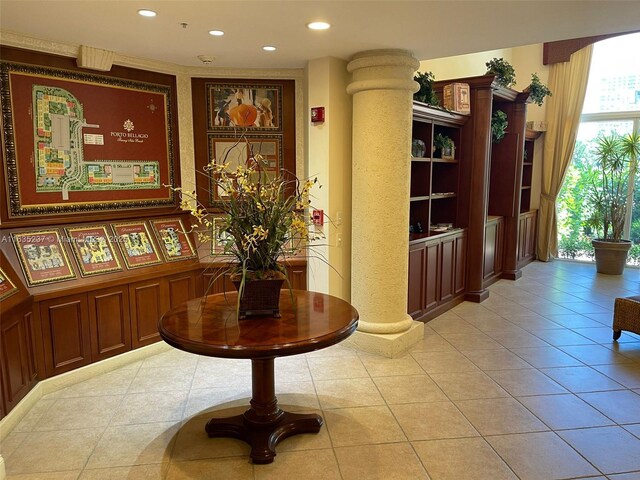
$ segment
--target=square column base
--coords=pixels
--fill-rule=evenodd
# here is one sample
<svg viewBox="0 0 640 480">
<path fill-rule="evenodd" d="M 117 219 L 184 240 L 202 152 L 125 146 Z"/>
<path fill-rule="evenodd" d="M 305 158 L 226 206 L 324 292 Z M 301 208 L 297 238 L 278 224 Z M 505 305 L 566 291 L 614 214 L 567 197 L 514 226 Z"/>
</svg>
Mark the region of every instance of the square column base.
<svg viewBox="0 0 640 480">
<path fill-rule="evenodd" d="M 375 334 L 356 331 L 345 341 L 349 346 L 358 350 L 391 358 L 396 358 L 403 355 L 414 345 L 423 339 L 424 333 L 424 322 L 413 321 L 411 327 L 407 330 L 403 332 L 395 334 Z"/>
</svg>

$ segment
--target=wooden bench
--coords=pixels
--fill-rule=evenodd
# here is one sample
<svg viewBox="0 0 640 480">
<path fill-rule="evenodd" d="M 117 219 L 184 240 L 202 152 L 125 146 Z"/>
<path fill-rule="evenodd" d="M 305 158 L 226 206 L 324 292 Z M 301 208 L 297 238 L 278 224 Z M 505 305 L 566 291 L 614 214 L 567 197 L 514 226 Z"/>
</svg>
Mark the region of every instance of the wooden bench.
<svg viewBox="0 0 640 480">
<path fill-rule="evenodd" d="M 619 339 L 623 330 L 629 331 L 640 334 L 640 296 L 630 296 L 632 297 L 620 298 L 616 298 L 614 306 L 613 329 L 613 339 L 615 340 Z"/>
</svg>

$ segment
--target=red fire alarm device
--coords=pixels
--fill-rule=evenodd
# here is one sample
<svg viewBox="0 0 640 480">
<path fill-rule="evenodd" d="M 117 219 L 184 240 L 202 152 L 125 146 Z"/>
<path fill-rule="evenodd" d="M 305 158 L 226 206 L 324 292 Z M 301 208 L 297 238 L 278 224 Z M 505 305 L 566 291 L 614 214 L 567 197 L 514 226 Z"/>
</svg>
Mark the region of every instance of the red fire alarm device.
<svg viewBox="0 0 640 480">
<path fill-rule="evenodd" d="M 321 123 L 325 121 L 325 108 L 323 107 L 312 107 L 311 110 L 311 122 L 314 123 Z"/>
<path fill-rule="evenodd" d="M 324 222 L 324 215 L 323 210 L 313 210 L 312 215 L 313 225 L 317 225 L 322 226 Z"/>
</svg>

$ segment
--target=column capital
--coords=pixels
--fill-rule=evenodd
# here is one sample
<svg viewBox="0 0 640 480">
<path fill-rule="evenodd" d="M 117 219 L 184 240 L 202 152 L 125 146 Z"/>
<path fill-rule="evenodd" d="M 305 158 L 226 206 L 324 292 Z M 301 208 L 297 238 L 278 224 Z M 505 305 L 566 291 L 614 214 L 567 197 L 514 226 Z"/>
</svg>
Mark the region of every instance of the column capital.
<svg viewBox="0 0 640 480">
<path fill-rule="evenodd" d="M 347 92 L 352 95 L 359 92 L 369 90 L 404 90 L 413 93 L 419 90 L 419 85 L 413 79 L 413 74 L 419 67 L 419 62 L 410 51 L 398 49 L 385 49 L 360 52 L 354 55 L 346 68 L 353 76 L 353 81 L 347 86 Z"/>
</svg>

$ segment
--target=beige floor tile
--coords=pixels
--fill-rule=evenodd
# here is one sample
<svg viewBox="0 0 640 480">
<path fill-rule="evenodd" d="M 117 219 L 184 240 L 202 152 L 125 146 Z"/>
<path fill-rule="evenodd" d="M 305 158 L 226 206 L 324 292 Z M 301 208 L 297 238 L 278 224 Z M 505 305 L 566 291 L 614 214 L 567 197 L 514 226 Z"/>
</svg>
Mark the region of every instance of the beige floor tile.
<svg viewBox="0 0 640 480">
<path fill-rule="evenodd" d="M 609 475 L 608 478 L 610 480 L 640 480 L 640 471 L 635 471 L 637 472 L 632 472 L 624 474 L 619 474 Z M 601 477 L 604 478 L 606 477 Z"/>
<path fill-rule="evenodd" d="M 565 366 L 582 366 L 584 364 L 575 358 L 555 347 L 547 346 L 549 347 L 519 348 L 513 348 L 510 350 L 533 366 L 537 368 L 564 367 Z"/>
<path fill-rule="evenodd" d="M 177 421 L 182 419 L 187 398 L 188 391 L 168 391 L 166 392 L 153 392 L 128 394 L 124 397 L 120 406 L 112 420 L 112 424 L 117 425 L 139 424 L 146 423 Z"/>
<path fill-rule="evenodd" d="M 171 350 L 146 358 L 142 364 L 143 368 L 152 367 L 174 367 L 178 369 L 193 367 L 197 364 L 199 356 L 197 355 L 186 352 L 176 349 L 171 349 Z"/>
<path fill-rule="evenodd" d="M 447 400 L 446 396 L 442 391 L 428 375 L 418 375 L 391 377 L 379 377 L 373 379 L 384 399 L 389 405 L 394 404 L 414 403 L 440 401 Z"/>
<path fill-rule="evenodd" d="M 279 453 L 273 463 L 266 465 L 255 465 L 255 480 L 271 480 L 294 479 L 317 480 L 341 480 L 340 473 L 334 452 L 329 449 L 325 450 L 316 450 L 312 452 L 289 452 Z"/>
<path fill-rule="evenodd" d="M 353 357 L 328 357 L 308 358 L 309 369 L 314 380 L 325 380 L 344 379 L 368 377 L 367 371 L 358 356 Z"/>
<path fill-rule="evenodd" d="M 316 410 L 320 408 L 319 402 L 314 385 L 311 381 L 306 382 L 284 383 L 276 383 L 276 395 L 278 402 L 283 409 L 286 404 L 286 410 L 291 411 L 303 411 Z"/>
<path fill-rule="evenodd" d="M 616 345 L 612 338 L 613 332 L 612 327 L 604 327 L 594 321 L 594 322 L 598 328 L 573 328 L 573 331 L 600 344 L 608 344 L 612 346 Z M 621 337 L 616 342 L 621 343 L 636 342 L 638 341 L 637 337 L 631 335 L 623 330 Z"/>
<path fill-rule="evenodd" d="M 513 398 L 499 398 L 495 399 L 486 399 L 457 401 L 456 405 L 471 423 L 483 436 L 514 433 L 524 433 L 550 430 L 550 429 L 521 404 Z"/>
<path fill-rule="evenodd" d="M 141 367 L 129 388 L 128 393 L 157 392 L 184 390 L 189 390 L 192 382 L 195 370 L 195 363 L 189 368 L 156 367 Z"/>
<path fill-rule="evenodd" d="M 277 384 L 281 382 L 286 383 L 309 382 L 313 381 L 311 375 L 306 357 L 299 355 L 299 356 L 279 358 L 275 360 L 275 376 Z"/>
<path fill-rule="evenodd" d="M 595 344 L 595 342 L 568 329 L 555 329 L 551 330 L 540 330 L 534 334 L 551 345 L 556 346 L 585 345 Z"/>
<path fill-rule="evenodd" d="M 119 395 L 117 396 L 64 398 L 58 399 L 46 412 L 40 419 L 33 429 L 35 431 L 49 431 L 104 427 L 108 425 L 111 419 L 118 409 L 125 395 Z"/>
<path fill-rule="evenodd" d="M 536 369 L 521 370 L 490 371 L 486 373 L 503 388 L 513 396 L 539 395 L 567 393 L 567 390 Z"/>
<path fill-rule="evenodd" d="M 567 389 L 572 392 L 578 393 L 625 389 L 622 385 L 612 380 L 612 379 L 590 367 L 584 366 L 580 367 L 567 367 L 543 369 L 539 370 Z"/>
<path fill-rule="evenodd" d="M 380 405 L 385 403 L 372 379 L 368 378 L 355 378 L 353 379 L 347 379 L 316 381 L 315 383 L 316 389 L 320 403 L 322 409 L 353 407 L 361 406 Z"/>
<path fill-rule="evenodd" d="M 251 398 L 251 385 L 240 388 L 226 388 L 222 387 L 201 389 L 192 389 L 189 393 L 184 411 L 183 418 L 187 418 L 208 411 L 233 407 L 248 406 Z"/>
<path fill-rule="evenodd" d="M 169 468 L 166 478 L 166 480 L 254 480 L 254 467 L 246 458 L 228 458 L 224 459 L 201 460 L 182 462 L 173 462 Z"/>
<path fill-rule="evenodd" d="M 444 315 L 442 315 L 430 321 L 429 326 L 439 334 L 441 335 L 445 333 L 458 333 L 481 334 L 480 330 L 461 318 L 448 317 Z"/>
<path fill-rule="evenodd" d="M 548 347 L 549 344 L 536 336 L 525 331 L 518 333 L 493 331 L 486 334 L 505 347 L 511 349 L 515 348 L 536 347 Z"/>
<path fill-rule="evenodd" d="M 55 398 L 51 398 L 47 397 L 40 398 L 16 426 L 13 430 L 13 432 L 30 432 L 38 423 L 44 414 L 55 404 L 56 400 Z"/>
<path fill-rule="evenodd" d="M 98 442 L 104 430 L 103 428 L 72 430 L 45 432 L 33 432 L 21 443 L 20 447 L 5 459 L 7 474 L 12 475 L 16 474 L 74 470 L 82 469 Z"/>
<path fill-rule="evenodd" d="M 557 433 L 590 462 L 602 472 L 606 474 L 617 473 L 623 473 L 631 471 L 640 471 L 640 439 L 620 427 L 613 426 L 584 429 L 562 431 Z"/>
<path fill-rule="evenodd" d="M 510 395 L 481 370 L 477 372 L 469 372 L 447 373 L 432 374 L 431 377 L 443 391 L 451 400 L 490 398 L 506 397 Z"/>
<path fill-rule="evenodd" d="M 590 366 L 597 365 L 620 363 L 629 363 L 634 361 L 633 359 L 622 355 L 600 345 L 592 345 L 588 346 L 563 346 L 559 348 L 573 357 Z"/>
<path fill-rule="evenodd" d="M 408 355 L 398 358 L 392 359 L 375 355 L 359 354 L 360 358 L 370 376 L 375 377 L 394 376 L 423 374 L 424 372 L 412 356 Z"/>
<path fill-rule="evenodd" d="M 247 409 L 243 408 L 229 408 L 211 413 L 199 415 L 184 422 L 177 433 L 172 453 L 172 461 L 182 461 L 200 459 L 240 456 L 245 457 L 249 455 L 250 449 L 249 445 L 240 440 L 225 437 L 219 438 L 209 438 L 205 431 L 205 426 L 212 417 L 225 417 L 243 413 Z"/>
<path fill-rule="evenodd" d="M 340 344 L 334 345 L 330 347 L 318 350 L 305 354 L 306 358 L 323 357 L 357 356 L 358 352 L 356 348 L 351 347 L 347 341 Z"/>
<path fill-rule="evenodd" d="M 479 332 L 474 334 L 466 333 L 442 333 L 443 338 L 453 345 L 457 349 L 462 352 L 473 350 L 497 350 L 504 349 L 504 347 L 483 333 Z"/>
<path fill-rule="evenodd" d="M 332 448 L 331 442 L 327 427 L 324 423 L 323 425 L 318 433 L 299 434 L 289 437 L 277 444 L 276 452 L 298 451 L 328 449 Z M 324 417 L 322 412 L 318 410 L 319 411 L 311 411 L 308 413 L 317 413 Z"/>
<path fill-rule="evenodd" d="M 160 480 L 164 479 L 169 468 L 168 462 L 163 464 L 141 465 L 110 468 L 84 470 L 78 480 L 117 480 L 121 479 L 132 480 Z"/>
<path fill-rule="evenodd" d="M 614 391 L 578 394 L 581 398 L 608 417 L 619 424 L 634 423 L 640 423 L 640 395 L 631 391 Z"/>
<path fill-rule="evenodd" d="M 594 369 L 628 388 L 640 388 L 640 363 L 636 363 L 634 364 L 630 363 L 628 364 L 617 364 L 594 366 Z"/>
<path fill-rule="evenodd" d="M 561 395 L 553 395 L 520 397 L 517 399 L 546 424 L 554 430 L 613 425 L 612 421 L 575 395 L 567 394 Z"/>
<path fill-rule="evenodd" d="M 364 479 L 371 480 L 428 480 L 429 478 L 420 461 L 409 443 L 397 443 L 397 444 L 357 446 L 336 448 L 335 451 L 343 480 L 360 480 Z"/>
<path fill-rule="evenodd" d="M 61 472 L 39 473 L 30 474 L 8 475 L 5 480 L 74 480 L 78 479 L 79 475 L 81 474 L 81 470 L 76 470 L 72 471 Z"/>
<path fill-rule="evenodd" d="M 415 449 L 432 480 L 516 480 L 517 478 L 509 468 L 482 438 L 466 438 L 462 439 L 455 439 L 412 442 Z"/>
<path fill-rule="evenodd" d="M 416 343 L 409 351 L 410 353 L 417 352 L 434 352 L 455 351 L 454 347 L 438 334 L 425 334 L 422 340 Z"/>
<path fill-rule="evenodd" d="M 512 315 L 506 317 L 510 322 L 529 332 L 547 329 L 554 329 L 563 328 L 563 326 L 540 315 L 536 314 L 530 315 Z"/>
<path fill-rule="evenodd" d="M 0 441 L 0 455 L 6 458 L 17 449 L 24 440 L 29 436 L 29 432 L 10 432 L 5 438 Z"/>
<path fill-rule="evenodd" d="M 558 315 L 547 315 L 544 317 L 555 323 L 564 327 L 574 329 L 578 328 L 582 328 L 601 327 L 602 325 L 594 320 L 588 318 L 581 314 L 575 313 L 576 314 Z"/>
<path fill-rule="evenodd" d="M 624 428 L 628 431 L 635 435 L 636 437 L 640 438 L 640 423 L 636 424 L 628 425 L 624 425 Z"/>
<path fill-rule="evenodd" d="M 510 351 L 503 348 L 499 350 L 485 350 L 465 351 L 464 355 L 468 358 L 482 370 L 505 370 L 530 368 L 532 366 Z"/>
<path fill-rule="evenodd" d="M 139 367 L 137 368 L 123 368 L 110 372 L 102 374 L 90 379 L 59 390 L 47 396 L 47 398 L 68 398 L 88 396 L 90 397 L 125 394 L 136 375 Z"/>
<path fill-rule="evenodd" d="M 324 412 L 325 422 L 334 447 L 364 445 L 407 441 L 406 437 L 389 408 L 385 406 L 349 408 L 332 410 Z"/>
<path fill-rule="evenodd" d="M 411 354 L 418 364 L 429 374 L 442 373 L 464 372 L 471 371 L 478 371 L 478 368 L 462 353 L 455 351 L 445 352 L 415 352 Z"/>
<path fill-rule="evenodd" d="M 407 437 L 411 441 L 479 436 L 477 432 L 465 417 L 451 401 L 398 405 L 389 406 Z"/>
<path fill-rule="evenodd" d="M 597 470 L 587 462 L 559 437 L 554 432 L 541 432 L 539 433 L 531 433 L 495 436 L 486 438 L 500 456 L 518 476 L 522 480 L 562 479 L 600 474 Z"/>
<path fill-rule="evenodd" d="M 92 469 L 110 467 L 165 463 L 169 460 L 171 451 L 179 425 L 164 422 L 160 423 L 114 426 L 108 427 L 89 459 L 85 468 Z"/>
</svg>

